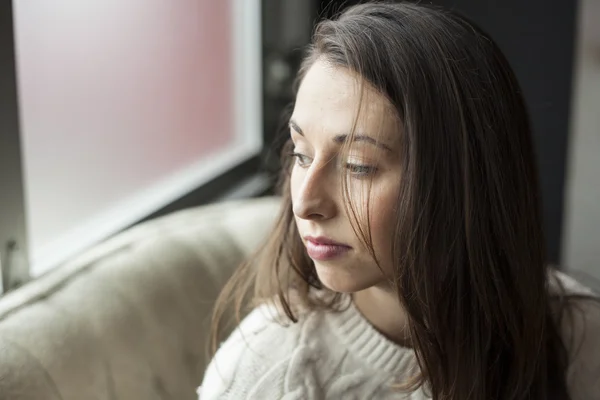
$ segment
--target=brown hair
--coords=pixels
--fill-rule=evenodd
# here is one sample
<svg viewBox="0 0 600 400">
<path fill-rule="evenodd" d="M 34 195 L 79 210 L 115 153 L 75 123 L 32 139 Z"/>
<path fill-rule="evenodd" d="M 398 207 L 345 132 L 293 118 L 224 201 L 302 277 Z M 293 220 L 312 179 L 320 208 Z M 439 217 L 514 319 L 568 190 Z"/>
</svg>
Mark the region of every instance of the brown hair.
<svg viewBox="0 0 600 400">
<path fill-rule="evenodd" d="M 411 4 L 371 3 L 351 7 L 334 20 L 325 20 L 317 25 L 312 43 L 298 76 L 299 81 L 317 58 L 323 58 L 334 65 L 352 70 L 389 99 L 402 123 L 402 180 L 398 195 L 393 258 L 395 264 L 393 281 L 399 301 L 409 316 L 410 337 L 421 370 L 410 388 L 425 384 L 434 399 L 568 399 L 565 376 L 568 359 L 554 315 L 541 224 L 540 199 L 530 125 L 524 101 L 516 77 L 496 44 L 478 27 L 460 15 L 434 7 Z M 296 306 L 336 308 L 338 296 L 323 304 L 308 295 L 310 287 L 323 290 L 295 227 L 289 185 L 290 158 L 284 158 L 280 184 L 283 205 L 271 235 L 256 256 L 237 270 L 220 295 L 213 319 L 213 351 L 222 326 L 225 307 L 233 304 L 238 323 L 242 313 L 262 302 L 276 300 L 291 321 L 296 321 Z"/>
</svg>

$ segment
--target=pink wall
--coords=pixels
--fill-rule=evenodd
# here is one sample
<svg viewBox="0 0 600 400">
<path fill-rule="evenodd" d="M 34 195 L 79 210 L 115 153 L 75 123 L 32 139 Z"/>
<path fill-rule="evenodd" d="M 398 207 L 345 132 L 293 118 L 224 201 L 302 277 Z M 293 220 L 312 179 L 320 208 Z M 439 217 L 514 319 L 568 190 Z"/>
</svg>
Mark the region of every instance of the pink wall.
<svg viewBox="0 0 600 400">
<path fill-rule="evenodd" d="M 232 144 L 235 139 L 233 124 L 233 86 L 231 2 L 221 0 L 104 0 L 86 1 L 66 0 L 14 1 L 19 90 L 31 247 L 35 248 L 51 242 L 58 232 L 65 232 L 101 211 L 169 176 Z"/>
</svg>

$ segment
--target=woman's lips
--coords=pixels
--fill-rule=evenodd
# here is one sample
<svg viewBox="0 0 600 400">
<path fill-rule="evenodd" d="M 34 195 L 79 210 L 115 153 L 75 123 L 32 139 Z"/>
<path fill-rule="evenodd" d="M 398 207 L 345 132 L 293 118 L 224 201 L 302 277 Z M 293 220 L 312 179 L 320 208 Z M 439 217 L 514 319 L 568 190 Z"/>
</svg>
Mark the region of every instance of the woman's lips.
<svg viewBox="0 0 600 400">
<path fill-rule="evenodd" d="M 328 239 L 319 237 L 317 238 L 309 237 L 305 237 L 307 252 L 310 258 L 320 261 L 324 261 L 333 259 L 342 255 L 349 251 L 352 247 L 341 244 Z"/>
</svg>

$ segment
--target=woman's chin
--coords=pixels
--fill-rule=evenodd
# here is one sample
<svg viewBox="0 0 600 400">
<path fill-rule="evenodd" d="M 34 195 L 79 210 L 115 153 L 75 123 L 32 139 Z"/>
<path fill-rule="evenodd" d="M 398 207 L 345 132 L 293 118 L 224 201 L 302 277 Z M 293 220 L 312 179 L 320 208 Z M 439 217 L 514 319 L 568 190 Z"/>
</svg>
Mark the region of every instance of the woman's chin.
<svg viewBox="0 0 600 400">
<path fill-rule="evenodd" d="M 315 269 L 321 283 L 330 290 L 340 293 L 354 293 L 379 284 L 383 279 L 380 274 L 374 275 L 370 274 L 362 268 L 357 270 L 348 268 L 341 266 L 337 266 L 330 262 L 323 263 L 315 260 Z"/>
</svg>

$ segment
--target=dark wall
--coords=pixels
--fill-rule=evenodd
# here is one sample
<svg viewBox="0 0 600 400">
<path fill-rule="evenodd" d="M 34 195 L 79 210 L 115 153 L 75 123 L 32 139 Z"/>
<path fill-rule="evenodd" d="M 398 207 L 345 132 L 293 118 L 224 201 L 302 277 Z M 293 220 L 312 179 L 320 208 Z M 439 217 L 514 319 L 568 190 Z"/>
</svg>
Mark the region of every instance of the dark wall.
<svg viewBox="0 0 600 400">
<path fill-rule="evenodd" d="M 562 226 L 564 202 L 565 178 L 569 125 L 577 0 L 556 1 L 538 0 L 436 0 L 427 2 L 451 8 L 467 16 L 491 35 L 507 56 L 521 84 L 531 115 L 537 152 L 543 199 L 545 228 L 547 240 L 549 261 L 558 263 L 560 259 Z M 322 15 L 330 16 L 332 11 L 358 1 L 319 1 L 319 9 Z"/>
<path fill-rule="evenodd" d="M 551 262 L 559 262 L 560 258 L 568 139 L 575 37 L 575 30 L 577 1 L 517 0 L 435 0 L 436 4 L 456 8 L 476 22 L 493 37 L 505 53 L 517 75 L 527 101 L 532 121 L 537 151 L 544 205 L 544 216 L 549 258 Z"/>
</svg>

